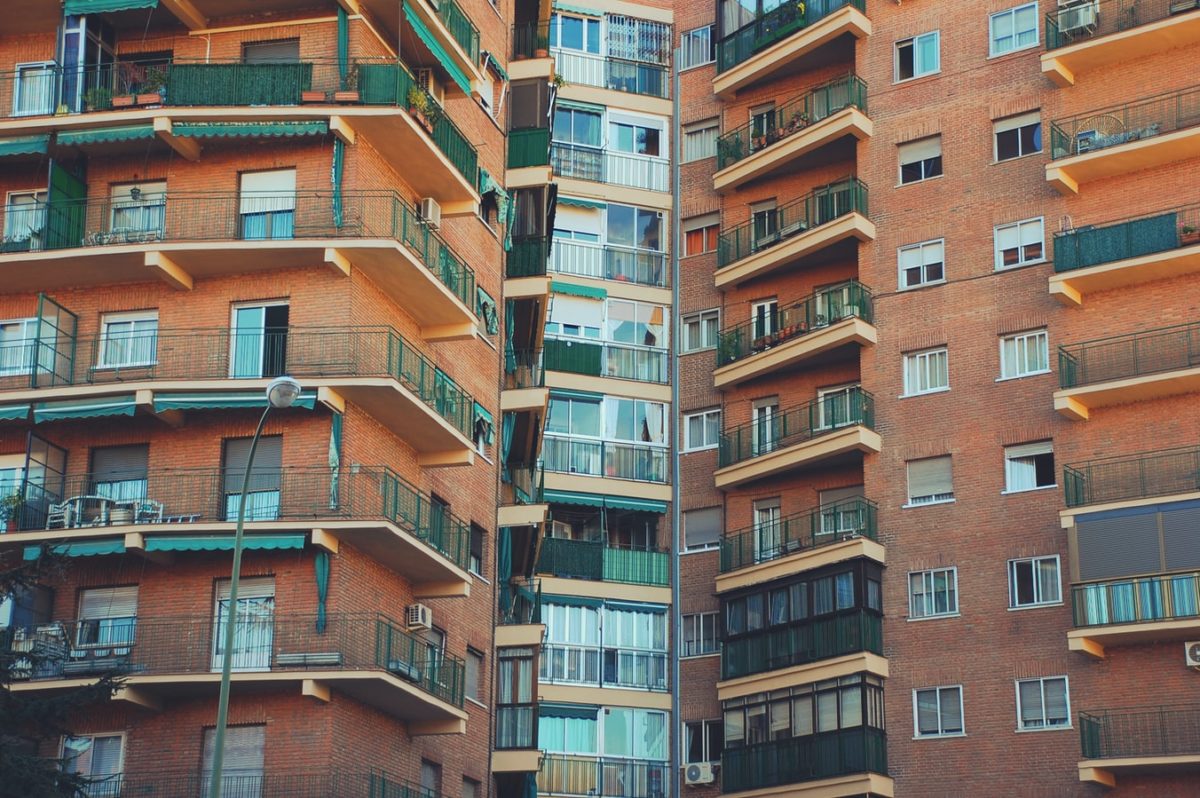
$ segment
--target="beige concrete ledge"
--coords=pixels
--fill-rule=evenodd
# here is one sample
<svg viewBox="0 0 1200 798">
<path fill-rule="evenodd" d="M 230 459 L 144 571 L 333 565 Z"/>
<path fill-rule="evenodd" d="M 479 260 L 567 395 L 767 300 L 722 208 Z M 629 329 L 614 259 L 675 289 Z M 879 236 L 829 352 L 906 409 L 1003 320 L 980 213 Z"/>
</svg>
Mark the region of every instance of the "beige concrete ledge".
<svg viewBox="0 0 1200 798">
<path fill-rule="evenodd" d="M 512 299 L 546 298 L 550 292 L 550 277 L 524 277 L 522 278 L 506 278 L 503 283 L 504 299 Z"/>
<path fill-rule="evenodd" d="M 722 793 L 727 798 L 855 798 L 867 794 L 873 798 L 893 798 L 895 794 L 893 778 L 873 773 L 864 773 L 806 782 L 801 782 L 754 790 L 729 793 Z"/>
<path fill-rule="evenodd" d="M 1073 86 L 1077 76 L 1115 63 L 1131 61 L 1200 42 L 1200 15 L 1184 13 L 1144 25 L 1110 34 L 1087 39 L 1043 53 L 1040 57 L 1041 71 L 1059 87 Z"/>
<path fill-rule="evenodd" d="M 889 675 L 887 658 L 870 652 L 860 652 L 843 656 L 718 682 L 717 686 L 718 700 L 724 701 L 749 695 L 813 683 L 829 679 L 865 672 L 885 678 Z"/>
<path fill-rule="evenodd" d="M 539 413 L 544 417 L 547 411 L 549 394 L 549 388 L 537 388 L 509 389 L 501 391 L 501 412 L 534 412 Z"/>
<path fill-rule="evenodd" d="M 668 211 L 673 207 L 672 195 L 668 192 L 660 192 L 606 183 L 583 180 L 556 175 L 554 182 L 558 184 L 560 195 L 602 200 L 606 202 L 640 206 L 652 209 Z"/>
<path fill-rule="evenodd" d="M 1072 420 L 1087 420 L 1095 409 L 1200 391 L 1200 367 L 1149 374 L 1058 390 L 1053 395 L 1055 409 L 1062 415 Z"/>
<path fill-rule="evenodd" d="M 755 564 L 748 567 L 716 575 L 716 593 L 723 593 L 773 581 L 848 560 L 864 557 L 885 564 L 885 548 L 877 542 L 864 537 L 856 537 L 838 543 L 811 548 L 780 558 Z"/>
<path fill-rule="evenodd" d="M 878 433 L 861 425 L 855 425 L 831 431 L 805 441 L 778 449 L 717 470 L 714 475 L 717 489 L 725 489 L 745 484 L 799 468 L 811 466 L 823 460 L 854 452 L 879 452 L 881 448 L 881 439 Z"/>
<path fill-rule="evenodd" d="M 719 268 L 715 273 L 715 284 L 718 289 L 733 287 L 791 265 L 843 241 L 854 239 L 861 241 L 874 240 L 876 233 L 875 225 L 863 215 L 855 212 L 789 237 L 781 242 L 764 248 L 726 266 Z"/>
<path fill-rule="evenodd" d="M 1200 273 L 1200 245 L 1190 246 L 1113 262 L 1067 272 L 1052 274 L 1049 279 L 1049 293 L 1066 306 L 1080 306 L 1088 294 L 1173 278 L 1183 275 Z"/>
<path fill-rule="evenodd" d="M 495 637 L 494 644 L 496 648 L 517 647 L 535 647 L 541 645 L 546 629 L 545 624 L 514 624 L 512 625 L 499 625 L 495 627 Z"/>
<path fill-rule="evenodd" d="M 1077 194 L 1083 184 L 1110 177 L 1126 174 L 1180 161 L 1186 161 L 1200 156 L 1200 125 L 1060 159 L 1046 164 L 1046 180 L 1063 195 Z"/>
<path fill-rule="evenodd" d="M 607 581 L 600 581 L 558 577 L 543 574 L 539 576 L 543 596 L 558 595 L 572 595 L 593 598 L 643 602 L 669 605 L 673 602 L 670 586 L 654 586 Z"/>
<path fill-rule="evenodd" d="M 541 755 L 540 750 L 493 750 L 491 756 L 491 765 L 493 773 L 514 773 L 531 772 L 535 773 L 540 769 Z"/>
<path fill-rule="evenodd" d="M 1169 775 L 1200 770 L 1200 754 L 1142 757 L 1130 757 L 1107 759 L 1083 760 L 1078 763 L 1079 778 L 1081 782 L 1091 782 L 1111 788 L 1117 787 L 1117 775 Z"/>
<path fill-rule="evenodd" d="M 507 65 L 507 70 L 511 82 L 517 82 L 527 80 L 543 79 L 548 82 L 552 82 L 555 72 L 555 64 L 553 58 L 548 56 L 539 58 L 525 58 L 517 60 L 510 60 Z"/>
<path fill-rule="evenodd" d="M 1075 518 L 1079 516 L 1102 512 L 1155 505 L 1173 502 L 1200 500 L 1200 492 L 1189 492 L 1187 493 L 1161 496 L 1145 497 L 1121 501 L 1087 505 L 1060 510 L 1059 514 L 1062 528 L 1072 530 L 1075 526 Z"/>
<path fill-rule="evenodd" d="M 575 390 L 619 396 L 632 396 L 642 399 L 670 403 L 672 398 L 671 385 L 665 384 L 624 379 L 614 377 L 585 375 L 547 369 L 544 372 L 544 381 L 548 389 Z"/>
<path fill-rule="evenodd" d="M 1072 629 L 1067 632 L 1068 650 L 1085 654 L 1096 659 L 1102 659 L 1107 656 L 1106 647 L 1134 645 L 1162 641 L 1184 641 L 1200 637 L 1200 618 L 1178 619 Z"/>
<path fill-rule="evenodd" d="M 614 109 L 629 110 L 668 118 L 673 112 L 673 101 L 668 98 L 661 98 L 653 96 L 613 90 L 581 83 L 568 83 L 559 90 L 559 97 L 565 100 L 581 102 L 603 106 Z M 669 71 L 663 79 L 669 83 Z M 639 18 L 645 18 L 643 12 L 638 11 Z"/>
<path fill-rule="evenodd" d="M 508 169 L 506 173 L 506 189 L 511 190 L 517 188 L 528 188 L 549 185 L 553 180 L 553 169 L 548 165 Z"/>
<path fill-rule="evenodd" d="M 497 526 L 504 527 L 538 526 L 545 523 L 549 509 L 548 504 L 532 504 L 528 505 L 503 505 L 498 508 Z"/>
<path fill-rule="evenodd" d="M 659 709 L 671 711 L 671 692 L 656 692 L 641 690 L 633 690 L 610 687 L 594 687 L 564 684 L 551 684 L 540 680 L 537 687 L 539 701 L 555 703 L 567 703 Z"/>
<path fill-rule="evenodd" d="M 797 336 L 778 345 L 716 369 L 714 373 L 714 386 L 718 389 L 725 389 L 759 377 L 789 368 L 821 356 L 837 348 L 857 344 L 861 346 L 877 344 L 877 328 L 859 317 L 852 317 L 815 331 Z"/>
</svg>

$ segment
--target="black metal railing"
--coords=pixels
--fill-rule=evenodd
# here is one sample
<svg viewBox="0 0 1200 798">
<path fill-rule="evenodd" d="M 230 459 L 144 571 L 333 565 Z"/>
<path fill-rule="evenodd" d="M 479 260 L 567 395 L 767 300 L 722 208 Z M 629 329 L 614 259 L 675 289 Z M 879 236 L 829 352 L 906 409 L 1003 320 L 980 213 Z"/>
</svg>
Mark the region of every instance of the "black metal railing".
<svg viewBox="0 0 1200 798">
<path fill-rule="evenodd" d="M 1117 336 L 1074 344 L 1060 345 L 1058 354 L 1060 387 L 1069 388 L 1146 375 L 1192 368 L 1200 365 L 1200 323 L 1192 323 Z"/>
<path fill-rule="evenodd" d="M 1153 452 L 1102 458 L 1080 463 L 1065 465 L 1063 469 L 1065 499 L 1067 507 L 1072 507 L 1193 492 L 1200 490 L 1200 447 L 1185 447 Z"/>
<path fill-rule="evenodd" d="M 512 502 L 520 505 L 541 504 L 544 500 L 544 469 L 541 461 L 530 463 L 507 463 L 502 466 L 502 482 L 510 486 L 512 493 Z"/>
<path fill-rule="evenodd" d="M 1150 138 L 1163 134 L 1200 125 L 1200 88 L 1194 87 L 1180 91 L 1086 112 L 1069 118 L 1054 120 L 1050 125 L 1052 159 L 1056 160 Z"/>
<path fill-rule="evenodd" d="M 753 634 L 723 641 L 721 658 L 723 679 L 731 679 L 864 651 L 882 655 L 882 616 L 877 612 L 861 608 L 839 614 L 779 627 L 765 629 Z"/>
<path fill-rule="evenodd" d="M 1080 730 L 1082 754 L 1085 759 L 1102 759 L 1200 755 L 1200 705 L 1182 705 L 1095 710 L 1080 712 Z"/>
<path fill-rule="evenodd" d="M 498 624 L 503 625 L 525 625 L 541 623 L 542 596 L 540 579 L 517 579 L 512 582 L 506 594 L 508 600 L 498 607 Z"/>
<path fill-rule="evenodd" d="M 882 728 L 859 727 L 778 740 L 739 748 L 726 748 L 722 754 L 721 765 L 722 792 L 732 793 L 865 772 L 887 774 L 886 735 Z"/>
<path fill-rule="evenodd" d="M 301 772 L 266 772 L 249 775 L 244 773 L 230 775 L 227 769 L 222 777 L 221 794 L 224 798 L 436 798 L 429 790 L 394 777 L 381 770 L 358 772 L 309 773 Z M 134 796 L 163 797 L 207 795 L 211 785 L 210 774 L 191 772 L 145 772 L 133 771 L 87 778 L 87 786 L 77 793 L 78 798 L 117 798 Z"/>
<path fill-rule="evenodd" d="M 517 24 L 512 27 L 512 55 L 514 60 L 537 57 L 549 57 L 549 22 L 532 22 L 531 23 Z"/>
<path fill-rule="evenodd" d="M 726 429 L 720 437 L 718 451 L 719 468 L 767 454 L 819 437 L 848 426 L 861 425 L 873 429 L 874 420 L 873 396 L 859 387 L 847 391 L 823 397 L 749 423 Z"/>
<path fill-rule="evenodd" d="M 877 506 L 864 498 L 853 498 L 743 529 L 726 533 L 720 543 L 720 571 L 726 573 L 788 556 L 792 554 L 858 537 L 877 540 Z"/>
</svg>

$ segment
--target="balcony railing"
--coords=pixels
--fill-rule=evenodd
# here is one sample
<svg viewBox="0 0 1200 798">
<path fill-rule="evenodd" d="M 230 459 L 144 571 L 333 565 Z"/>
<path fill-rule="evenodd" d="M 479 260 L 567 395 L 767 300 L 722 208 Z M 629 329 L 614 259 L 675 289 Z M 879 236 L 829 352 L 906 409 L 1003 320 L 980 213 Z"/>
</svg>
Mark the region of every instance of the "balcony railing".
<svg viewBox="0 0 1200 798">
<path fill-rule="evenodd" d="M 551 133 L 549 127 L 536 127 L 532 128 L 516 129 L 510 131 L 508 139 L 508 156 L 507 165 L 509 169 L 540 166 L 548 166 L 550 162 L 550 137 Z"/>
<path fill-rule="evenodd" d="M 537 748 L 539 712 L 537 703 L 528 703 L 524 704 L 501 704 L 497 706 L 495 717 L 495 750 L 529 750 Z"/>
<path fill-rule="evenodd" d="M 750 122 L 720 136 L 717 141 L 717 169 L 723 169 L 773 145 L 848 107 L 855 107 L 866 113 L 867 108 L 867 88 L 865 82 L 852 75 L 829 82 L 812 90 L 805 94 L 787 101 L 774 109 L 769 122 L 756 123 Z"/>
<path fill-rule="evenodd" d="M 1192 205 L 1096 226 L 1091 225 L 1055 234 L 1054 244 L 1055 272 L 1060 273 L 1200 244 L 1200 205 Z"/>
<path fill-rule="evenodd" d="M 671 791 L 671 770 L 668 762 L 546 754 L 542 759 L 542 765 L 537 777 L 537 792 L 592 798 L 599 795 L 603 798 L 669 798 Z"/>
<path fill-rule="evenodd" d="M 544 341 L 543 356 L 543 366 L 546 370 L 655 383 L 666 383 L 669 379 L 669 353 L 665 349 L 606 341 L 602 342 L 578 339 L 548 338 Z"/>
<path fill-rule="evenodd" d="M 667 483 L 669 461 L 667 448 L 614 441 L 607 441 L 546 435 L 543 440 L 543 456 L 546 470 L 552 472 L 662 483 Z"/>
<path fill-rule="evenodd" d="M 512 55 L 514 60 L 522 60 L 526 58 L 545 57 L 549 55 L 549 23 L 537 22 L 513 25 L 513 46 Z"/>
<path fill-rule="evenodd" d="M 1148 139 L 1163 134 L 1200 125 L 1200 87 L 1092 111 L 1069 118 L 1056 120 L 1051 123 L 1052 159 L 1060 159 L 1120 145 L 1128 142 Z"/>
<path fill-rule="evenodd" d="M 512 248 L 506 255 L 506 277 L 515 278 L 545 276 L 551 254 L 551 239 L 547 237 L 537 236 L 533 237 L 514 237 Z"/>
<path fill-rule="evenodd" d="M 796 553 L 858 537 L 877 540 L 877 505 L 863 498 L 855 498 L 778 519 L 775 523 L 760 524 L 727 534 L 722 538 L 720 548 L 720 571 L 726 573 L 784 557 Z"/>
<path fill-rule="evenodd" d="M 605 686 L 665 692 L 668 688 L 668 668 L 669 656 L 666 652 L 610 647 L 546 643 L 541 649 L 539 683 L 559 683 L 601 687 Z"/>
<path fill-rule="evenodd" d="M 757 216 L 754 220 L 722 232 L 718 241 L 718 267 L 724 267 L 794 236 L 852 213 L 868 216 L 868 189 L 865 183 L 855 178 L 848 178 L 816 189 L 799 199 Z"/>
<path fill-rule="evenodd" d="M 601 55 L 554 48 L 552 52 L 557 70 L 569 84 L 577 84 L 661 98 L 669 97 L 670 70 L 663 65 L 609 57 Z"/>
<path fill-rule="evenodd" d="M 561 238 L 555 240 L 552 252 L 551 269 L 557 273 L 659 287 L 669 287 L 670 279 L 666 253 L 652 250 L 570 240 Z"/>
<path fill-rule="evenodd" d="M 315 615 L 281 615 L 268 613 L 242 616 L 236 621 L 233 666 L 236 671 L 295 672 L 309 670 L 381 671 L 411 682 L 430 695 L 459 707 L 463 706 L 464 664 L 461 658 L 433 649 L 427 641 L 414 636 L 384 615 L 327 613 L 322 626 Z M 158 676 L 220 672 L 224 655 L 225 616 L 138 617 L 60 622 L 11 631 L 11 652 L 17 655 L 18 674 L 27 680 L 65 679 L 111 672 L 140 676 Z M 21 671 L 20 653 L 31 652 L 28 670 Z"/>
<path fill-rule="evenodd" d="M 1046 49 L 1050 50 L 1128 30 L 1162 20 L 1181 12 L 1174 10 L 1181 5 L 1177 0 L 1090 0 L 1082 3 L 1075 3 L 1046 14 Z M 1188 5 L 1186 11 L 1196 6 Z"/>
<path fill-rule="evenodd" d="M 506 464 L 502 467 L 502 481 L 510 486 L 512 502 L 518 505 L 542 504 L 544 500 L 544 469 L 541 462 L 534 463 Z"/>
<path fill-rule="evenodd" d="M 1200 366 L 1200 322 L 1060 346 L 1058 354 L 1060 385 L 1063 389 Z"/>
<path fill-rule="evenodd" d="M 669 161 L 664 158 L 621 152 L 597 147 L 557 142 L 551 142 L 551 165 L 556 176 L 662 192 L 669 191 Z"/>
<path fill-rule="evenodd" d="M 860 652 L 882 653 L 882 616 L 875 611 L 859 609 L 847 613 L 763 631 L 752 635 L 722 642 L 722 679 L 731 679 Z"/>
<path fill-rule="evenodd" d="M 658 586 L 669 585 L 669 555 L 666 551 L 611 547 L 600 541 L 588 541 L 559 538 L 544 538 L 537 567 L 537 572 L 562 577 Z"/>
<path fill-rule="evenodd" d="M 1196 755 L 1200 753 L 1200 705 L 1183 705 L 1096 710 L 1080 712 L 1080 729 L 1082 756 L 1086 759 L 1116 759 Z"/>
<path fill-rule="evenodd" d="M 762 319 L 756 319 L 727 328 L 719 333 L 717 347 L 717 367 L 723 366 L 769 350 L 791 340 L 799 338 L 848 318 L 855 317 L 871 322 L 873 318 L 872 296 L 870 290 L 860 283 L 853 280 L 833 287 L 820 289 L 811 296 L 771 313 Z"/>
<path fill-rule="evenodd" d="M 503 625 L 525 625 L 542 623 L 542 595 L 540 581 L 535 579 L 513 580 L 506 590 L 498 591 L 500 602 L 498 609 L 498 624 Z"/>
<path fill-rule="evenodd" d="M 1200 573 L 1193 572 L 1136 578 L 1128 578 L 1072 586 L 1072 596 L 1075 625 L 1079 628 L 1185 619 L 1200 619 Z"/>
<path fill-rule="evenodd" d="M 463 49 L 473 64 L 478 64 L 480 59 L 480 34 L 478 29 L 455 0 L 439 0 L 435 7 L 440 18 L 454 39 Z"/>
<path fill-rule="evenodd" d="M 882 729 L 861 726 L 852 728 L 778 740 L 740 748 L 725 748 L 721 762 L 722 792 L 726 794 L 866 772 L 887 774 L 886 735 Z"/>
<path fill-rule="evenodd" d="M 514 350 L 510 353 L 506 353 L 506 376 L 505 389 L 509 390 L 542 387 L 544 383 L 545 370 L 543 364 L 543 350 Z"/>
<path fill-rule="evenodd" d="M 852 6 L 865 14 L 865 0 L 815 0 L 805 3 L 788 3 L 777 6 L 750 21 L 717 42 L 717 74 L 726 71 L 747 60 L 754 54 L 845 7 Z M 743 8 L 739 8 L 739 13 L 746 15 L 753 13 Z"/>
<path fill-rule="evenodd" d="M 435 798 L 428 790 L 393 777 L 382 771 L 310 773 L 297 772 L 277 773 L 271 772 L 254 775 L 222 775 L 221 795 L 225 798 Z M 207 796 L 211 782 L 211 775 L 192 772 L 134 772 L 90 777 L 86 788 L 75 794 L 83 798 L 120 798 L 124 796 Z"/>
<path fill-rule="evenodd" d="M 724 467 L 810 440 L 848 426 L 861 425 L 874 429 L 873 396 L 859 387 L 848 391 L 813 400 L 790 410 L 774 413 L 760 420 L 728 429 L 722 433 L 719 442 L 719 467 Z"/>
<path fill-rule="evenodd" d="M 1063 473 L 1066 506 L 1073 507 L 1200 491 L 1200 448 L 1189 447 L 1105 458 L 1064 466 Z"/>
<path fill-rule="evenodd" d="M 171 524 L 180 526 L 236 522 L 243 471 L 182 468 L 155 468 L 143 474 L 74 475 L 52 486 L 30 477 L 22 488 L 24 499 L 19 526 L 20 531 L 87 528 L 110 526 Z M 365 465 L 342 469 L 314 467 L 274 469 L 254 468 L 247 500 L 247 521 L 252 522 L 285 520 L 311 524 L 316 520 L 377 520 L 395 523 L 465 571 L 469 555 L 469 523 L 448 512 L 387 467 Z"/>
</svg>

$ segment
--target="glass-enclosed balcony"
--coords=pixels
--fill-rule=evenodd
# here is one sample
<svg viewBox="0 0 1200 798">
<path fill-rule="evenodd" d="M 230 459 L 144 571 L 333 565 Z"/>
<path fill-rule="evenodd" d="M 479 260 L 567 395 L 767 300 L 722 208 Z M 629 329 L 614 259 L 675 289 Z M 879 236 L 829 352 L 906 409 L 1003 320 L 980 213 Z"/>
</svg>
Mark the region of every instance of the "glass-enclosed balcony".
<svg viewBox="0 0 1200 798">
<path fill-rule="evenodd" d="M 550 162 L 550 139 L 551 133 L 549 127 L 515 129 L 510 132 L 508 138 L 508 154 L 507 165 L 509 169 L 514 169 L 541 166 L 548 166 Z"/>
<path fill-rule="evenodd" d="M 669 160 L 661 157 L 624 152 L 612 149 L 556 141 L 551 144 L 551 163 L 555 177 L 568 178 L 660 192 L 669 192 Z"/>
<path fill-rule="evenodd" d="M 560 338 L 548 338 L 544 341 L 542 365 L 545 370 L 585 375 L 666 384 L 669 379 L 669 354 L 667 349 L 608 341 L 595 341 Z"/>
<path fill-rule="evenodd" d="M 1082 760 L 1078 765 L 1080 780 L 1115 787 L 1119 778 L 1145 776 L 1171 776 L 1200 770 L 1200 706 L 1185 703 L 1166 706 L 1146 706 L 1082 711 L 1079 716 Z"/>
<path fill-rule="evenodd" d="M 552 48 L 551 53 L 554 59 L 557 71 L 568 83 L 660 98 L 668 98 L 670 89 L 670 69 L 662 64 L 642 62 L 574 50 Z"/>
<path fill-rule="evenodd" d="M 638 548 L 610 545 L 601 540 L 578 540 L 548 537 L 542 541 L 537 568 L 538 573 L 562 577 L 658 586 L 669 585 L 669 553 L 656 547 Z"/>
<path fill-rule="evenodd" d="M 783 627 L 766 629 L 757 634 L 723 642 L 722 652 L 722 679 L 731 679 L 866 651 L 882 656 L 882 617 L 880 612 L 859 608 L 846 613 Z"/>
<path fill-rule="evenodd" d="M 670 286 L 670 276 L 666 253 L 654 250 L 558 238 L 554 242 L 551 254 L 550 267 L 555 273 L 665 288 Z"/>
<path fill-rule="evenodd" d="M 1200 447 L 1188 447 L 1104 458 L 1064 466 L 1063 472 L 1066 506 L 1071 508 L 1089 505 L 1132 501 L 1200 491 Z"/>
<path fill-rule="evenodd" d="M 720 543 L 720 571 L 727 573 L 780 559 L 798 553 L 861 537 L 877 541 L 877 506 L 863 497 L 839 502 L 725 534 Z"/>
<path fill-rule="evenodd" d="M 543 459 L 546 471 L 558 473 L 660 483 L 667 483 L 669 474 L 668 448 L 615 441 L 572 437 L 556 435 L 546 435 L 543 440 Z"/>
<path fill-rule="evenodd" d="M 537 792 L 585 798 L 667 798 L 671 795 L 672 771 L 669 762 L 618 758 L 607 758 L 553 754 L 546 754 L 537 777 Z"/>
<path fill-rule="evenodd" d="M 1192 631 L 1200 627 L 1200 574 L 1193 572 L 1111 580 L 1073 585 L 1072 592 L 1075 625 L 1078 629 L 1189 620 Z"/>
<path fill-rule="evenodd" d="M 506 266 L 505 277 L 512 279 L 545 276 L 551 255 L 551 238 L 542 236 L 516 236 L 513 240 L 512 248 L 506 255 Z"/>
<path fill-rule="evenodd" d="M 613 687 L 664 692 L 668 689 L 668 667 L 670 656 L 668 652 L 629 648 L 565 644 L 548 642 L 541 646 L 539 684 L 567 684 L 596 687 Z"/>
<path fill-rule="evenodd" d="M 722 793 L 726 795 L 792 784 L 800 784 L 860 773 L 887 774 L 886 735 L 883 729 L 861 726 L 760 743 L 739 748 L 726 748 L 722 755 L 721 772 Z M 854 784 L 854 795 L 864 791 L 860 788 L 873 783 Z M 824 794 L 850 794 L 829 792 Z"/>
</svg>

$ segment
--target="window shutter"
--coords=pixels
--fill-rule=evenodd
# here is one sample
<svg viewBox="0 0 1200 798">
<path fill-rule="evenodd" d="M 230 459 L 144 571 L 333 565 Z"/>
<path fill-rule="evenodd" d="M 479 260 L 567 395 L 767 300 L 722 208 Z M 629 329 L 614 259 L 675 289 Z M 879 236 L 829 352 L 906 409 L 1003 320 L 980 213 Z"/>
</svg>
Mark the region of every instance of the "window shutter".
<svg viewBox="0 0 1200 798">
<path fill-rule="evenodd" d="M 1052 443 L 1049 441 L 1043 441 L 1034 443 L 1005 447 L 1005 458 L 1014 459 L 1052 453 Z"/>
<path fill-rule="evenodd" d="M 251 598 L 274 598 L 275 590 L 274 577 L 263 577 L 241 578 L 239 582 L 239 600 Z M 230 596 L 231 582 L 227 579 L 221 581 L 217 584 L 216 597 L 218 602 L 228 600 Z"/>
<path fill-rule="evenodd" d="M 243 46 L 243 62 L 247 64 L 265 64 L 296 63 L 300 62 L 300 43 L 298 39 L 280 41 L 248 43 Z"/>
<path fill-rule="evenodd" d="M 600 301 L 571 297 L 557 294 L 552 297 L 551 316 L 551 321 L 560 323 L 596 327 L 601 327 L 604 313 L 604 303 Z"/>
<path fill-rule="evenodd" d="M 137 616 L 138 586 L 126 586 L 126 587 L 96 588 L 83 590 L 80 595 L 79 612 L 79 620 L 89 620 L 109 618 L 123 618 Z"/>
<path fill-rule="evenodd" d="M 223 777 L 246 776 L 261 776 L 263 768 L 263 757 L 265 726 L 232 726 L 227 729 L 225 743 L 225 756 L 223 766 Z M 206 775 L 212 772 L 215 729 L 205 729 L 202 766 Z"/>
<path fill-rule="evenodd" d="M 941 155 L 941 136 L 935 136 L 900 145 L 900 163 L 908 164 L 933 158 Z"/>
<path fill-rule="evenodd" d="M 709 508 L 707 509 L 687 511 L 684 515 L 685 543 L 686 547 L 692 547 L 717 543 L 720 537 L 721 519 L 721 508 Z"/>
<path fill-rule="evenodd" d="M 92 473 L 94 482 L 109 482 L 146 479 L 148 470 L 148 444 L 98 448 L 92 451 Z"/>
<path fill-rule="evenodd" d="M 994 129 L 995 133 L 999 133 L 1036 123 L 1040 121 L 1040 111 L 1034 111 L 1023 114 L 994 121 Z"/>
<path fill-rule="evenodd" d="M 908 462 L 909 498 L 953 493 L 951 462 L 950 455 L 913 461 Z"/>
<path fill-rule="evenodd" d="M 1045 714 L 1048 721 L 1067 717 L 1067 685 L 1064 679 L 1055 678 L 1044 680 L 1045 708 Z"/>
<path fill-rule="evenodd" d="M 294 169 L 246 173 L 241 175 L 240 192 L 240 214 L 295 210 L 296 173 Z"/>
<path fill-rule="evenodd" d="M 998 228 L 996 235 L 996 239 L 997 247 L 1001 250 L 1012 249 L 1018 247 L 1020 243 L 1020 234 L 1018 225 L 1012 225 L 1006 227 Z"/>
<path fill-rule="evenodd" d="M 864 495 L 864 485 L 856 485 L 842 488 L 820 491 L 819 501 L 821 506 L 826 507 L 842 502 L 861 497 Z"/>
<path fill-rule="evenodd" d="M 282 466 L 282 436 L 269 436 L 260 438 L 249 486 L 250 491 L 280 490 L 280 470 Z M 246 470 L 252 439 L 247 438 L 225 440 L 225 494 L 240 493 Z"/>
</svg>

